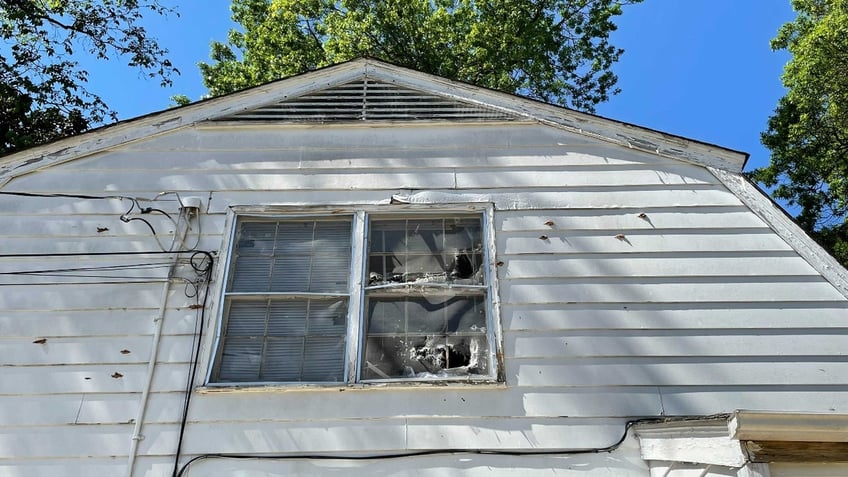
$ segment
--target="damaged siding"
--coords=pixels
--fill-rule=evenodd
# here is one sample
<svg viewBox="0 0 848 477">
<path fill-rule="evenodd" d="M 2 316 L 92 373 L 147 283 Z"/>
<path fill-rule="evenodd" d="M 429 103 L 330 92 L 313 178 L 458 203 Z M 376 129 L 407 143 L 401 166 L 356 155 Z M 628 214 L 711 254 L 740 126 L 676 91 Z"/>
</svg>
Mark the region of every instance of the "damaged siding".
<svg viewBox="0 0 848 477">
<path fill-rule="evenodd" d="M 710 414 L 742 408 L 847 413 L 844 389 L 848 366 L 841 355 L 848 342 L 845 299 L 706 169 L 541 126 L 524 124 L 459 125 L 315 126 L 195 126 L 29 174 L 9 182 L 2 190 L 149 197 L 166 190 L 203 198 L 198 249 L 224 252 L 230 206 L 274 206 L 291 212 L 314 206 L 388 204 L 391 198 L 409 203 L 494 203 L 495 256 L 505 384 L 443 386 L 361 386 L 298 390 L 201 391 L 193 398 L 181 461 L 207 453 L 256 453 L 319 452 L 375 454 L 444 448 L 530 450 L 608 447 L 620 438 L 627 420 L 636 416 Z M 6 276 L 0 299 L 0 355 L 9 356 L 0 381 L 0 473 L 53 476 L 59 471 L 95 475 L 123 475 L 150 353 L 154 319 L 162 299 L 162 281 L 69 285 L 54 279 Z M 154 250 L 157 245 L 144 223 L 119 221 L 128 204 L 116 201 L 0 196 L 0 226 L 4 254 Z M 488 468 L 503 473 L 574 475 L 648 475 L 631 441 L 614 453 L 566 457 L 432 456 L 411 461 L 277 463 L 202 461 L 193 468 L 200 476 L 246 467 L 272 475 L 341 469 L 355 473 L 436 475 L 447 471 L 476 476 Z M 163 333 L 136 466 L 137 476 L 168 473 L 177 438 L 196 313 L 181 284 L 170 286 Z M 164 261 L 155 257 L 0 258 L 0 271 Z M 206 321 L 199 376 L 206 375 L 217 322 Z M 168 220 L 149 216 L 162 241 L 171 239 Z M 221 284 L 215 275 L 210 310 L 221 307 Z M 150 272 L 125 272 L 149 278 Z"/>
</svg>

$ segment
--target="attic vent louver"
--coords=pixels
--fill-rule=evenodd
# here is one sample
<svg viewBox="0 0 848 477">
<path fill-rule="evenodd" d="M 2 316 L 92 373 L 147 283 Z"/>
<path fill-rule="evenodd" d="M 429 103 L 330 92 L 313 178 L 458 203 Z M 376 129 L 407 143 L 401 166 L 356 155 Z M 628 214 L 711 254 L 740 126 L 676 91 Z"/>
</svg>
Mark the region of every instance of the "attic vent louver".
<svg viewBox="0 0 848 477">
<path fill-rule="evenodd" d="M 436 95 L 366 79 L 366 80 L 343 84 L 292 99 L 229 116 L 225 120 L 248 121 L 282 121 L 305 122 L 359 121 L 394 121 L 425 120 L 510 121 L 518 118 L 497 110 Z"/>
</svg>

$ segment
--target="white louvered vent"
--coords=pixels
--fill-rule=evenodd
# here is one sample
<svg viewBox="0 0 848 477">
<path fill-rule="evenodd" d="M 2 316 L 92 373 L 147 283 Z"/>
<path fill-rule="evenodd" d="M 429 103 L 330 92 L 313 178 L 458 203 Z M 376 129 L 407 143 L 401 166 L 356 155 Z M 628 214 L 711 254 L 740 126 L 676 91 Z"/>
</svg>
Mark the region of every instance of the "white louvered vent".
<svg viewBox="0 0 848 477">
<path fill-rule="evenodd" d="M 241 121 L 282 121 L 305 122 L 359 121 L 458 120 L 476 121 L 485 120 L 507 121 L 517 119 L 515 116 L 493 109 L 440 96 L 366 79 L 366 80 L 343 84 L 317 92 L 230 116 L 223 119 Z"/>
</svg>

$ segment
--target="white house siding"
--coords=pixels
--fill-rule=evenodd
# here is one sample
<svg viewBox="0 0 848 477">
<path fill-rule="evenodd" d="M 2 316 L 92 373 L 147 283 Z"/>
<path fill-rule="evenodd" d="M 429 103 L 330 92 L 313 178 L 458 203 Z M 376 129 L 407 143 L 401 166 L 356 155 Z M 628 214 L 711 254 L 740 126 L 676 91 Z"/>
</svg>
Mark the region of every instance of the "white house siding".
<svg viewBox="0 0 848 477">
<path fill-rule="evenodd" d="M 741 409 L 848 413 L 844 384 L 848 379 L 848 301 L 703 167 L 630 150 L 536 124 L 363 125 L 289 126 L 199 125 L 19 176 L 2 189 L 8 191 L 151 197 L 164 190 L 204 198 L 199 250 L 223 251 L 228 207 L 235 205 L 385 204 L 393 194 L 413 200 L 481 201 L 495 203 L 495 241 L 506 385 L 203 391 L 193 396 L 182 461 L 208 453 L 346 453 L 361 455 L 447 448 L 523 450 L 604 448 L 618 441 L 629 418 L 712 414 Z M 0 276 L 0 306 L 0 476 L 123 475 L 152 344 L 153 320 L 163 299 L 161 282 L 87 285 L 53 284 L 63 278 Z M 380 461 L 322 461 L 202 460 L 191 466 L 189 475 L 272 475 L 318 475 L 332 470 L 354 475 L 519 475 L 648 476 L 648 469 L 631 440 L 612 454 L 530 457 L 451 455 Z M 156 250 L 157 246 L 145 224 L 120 222 L 128 201 L 0 196 L 0 231 L 3 254 Z M 168 475 L 176 443 L 196 314 L 181 284 L 169 289 L 163 335 L 136 463 L 136 475 Z M 0 271 L 168 261 L 166 256 L 0 258 Z M 206 374 L 221 286 L 214 282 L 199 375 Z M 169 222 L 146 214 L 164 242 L 171 242 Z M 176 213 L 173 198 L 164 197 L 162 207 Z M 165 270 L 132 272 L 145 278 Z"/>
</svg>

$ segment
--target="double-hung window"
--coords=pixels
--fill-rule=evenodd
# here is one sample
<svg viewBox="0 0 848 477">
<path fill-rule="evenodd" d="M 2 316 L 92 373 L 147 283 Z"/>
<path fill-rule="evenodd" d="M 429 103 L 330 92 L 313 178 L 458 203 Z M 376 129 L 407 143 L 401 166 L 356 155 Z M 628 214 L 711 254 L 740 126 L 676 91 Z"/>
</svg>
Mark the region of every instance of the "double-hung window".
<svg viewBox="0 0 848 477">
<path fill-rule="evenodd" d="M 479 212 L 351 211 L 349 215 L 273 217 L 237 216 L 226 277 L 222 316 L 209 382 L 213 385 L 288 383 L 343 383 L 424 380 L 495 380 L 496 372 L 488 244 L 485 215 Z"/>
</svg>

